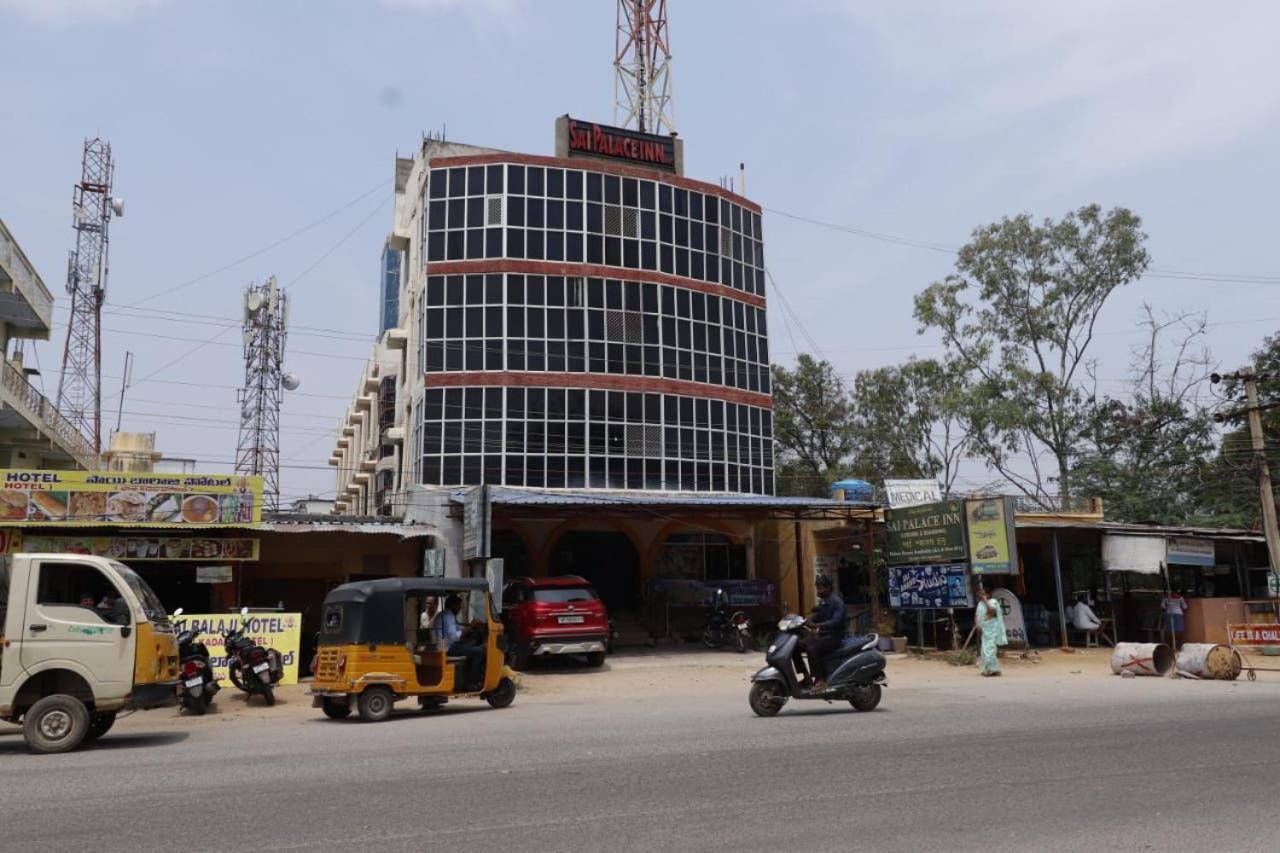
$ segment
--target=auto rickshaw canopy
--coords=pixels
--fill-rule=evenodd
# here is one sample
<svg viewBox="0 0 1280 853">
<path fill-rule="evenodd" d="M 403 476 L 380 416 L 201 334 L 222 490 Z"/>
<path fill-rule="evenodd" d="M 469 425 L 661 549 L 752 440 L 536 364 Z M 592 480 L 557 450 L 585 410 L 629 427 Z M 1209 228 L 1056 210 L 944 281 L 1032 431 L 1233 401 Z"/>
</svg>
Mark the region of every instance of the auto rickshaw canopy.
<svg viewBox="0 0 1280 853">
<path fill-rule="evenodd" d="M 406 641 L 405 599 L 436 595 L 443 596 L 453 593 L 489 593 L 488 581 L 481 578 L 414 578 L 389 578 L 344 584 L 330 591 L 324 601 L 319 642 L 324 645 L 377 644 L 398 644 Z"/>
</svg>

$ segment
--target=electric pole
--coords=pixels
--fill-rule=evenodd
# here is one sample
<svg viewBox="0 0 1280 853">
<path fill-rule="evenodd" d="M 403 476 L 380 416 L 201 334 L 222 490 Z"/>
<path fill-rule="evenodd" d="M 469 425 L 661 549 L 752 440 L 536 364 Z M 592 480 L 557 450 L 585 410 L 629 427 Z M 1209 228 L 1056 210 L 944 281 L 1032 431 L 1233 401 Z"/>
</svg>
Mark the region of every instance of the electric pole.
<svg viewBox="0 0 1280 853">
<path fill-rule="evenodd" d="M 1280 528 L 1277 523 L 1276 505 L 1265 450 L 1265 444 L 1257 390 L 1257 377 L 1252 367 L 1244 367 L 1238 373 L 1245 386 L 1248 419 L 1256 463 L 1265 539 L 1268 547 L 1270 567 L 1273 573 L 1280 571 Z"/>
</svg>

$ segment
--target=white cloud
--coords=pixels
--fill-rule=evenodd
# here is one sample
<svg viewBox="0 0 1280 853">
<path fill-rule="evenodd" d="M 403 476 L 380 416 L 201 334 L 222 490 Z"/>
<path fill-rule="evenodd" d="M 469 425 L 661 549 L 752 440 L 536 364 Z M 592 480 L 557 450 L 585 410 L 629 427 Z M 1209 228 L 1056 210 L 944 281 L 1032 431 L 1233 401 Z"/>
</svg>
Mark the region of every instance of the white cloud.
<svg viewBox="0 0 1280 853">
<path fill-rule="evenodd" d="M 1262 130 L 1280 114 L 1280 90 L 1271 84 L 1280 68 L 1276 31 L 1280 28 L 1280 5 L 1267 2 L 1208 4 L 1197 2 L 1105 2 L 1078 0 L 1067 4 L 1004 2 L 923 6 L 839 6 L 892 69 L 894 82 L 924 102 L 911 120 L 916 132 L 947 133 L 963 138 L 1043 122 L 1049 138 L 1040 157 L 1043 165 L 1082 177 L 1167 161 L 1227 145 Z"/>
<path fill-rule="evenodd" d="M 93 19 L 122 19 L 127 18 L 143 10 L 161 5 L 167 0 L 0 0 L 0 11 L 11 11 L 38 22 L 50 24 L 71 24 Z"/>
</svg>

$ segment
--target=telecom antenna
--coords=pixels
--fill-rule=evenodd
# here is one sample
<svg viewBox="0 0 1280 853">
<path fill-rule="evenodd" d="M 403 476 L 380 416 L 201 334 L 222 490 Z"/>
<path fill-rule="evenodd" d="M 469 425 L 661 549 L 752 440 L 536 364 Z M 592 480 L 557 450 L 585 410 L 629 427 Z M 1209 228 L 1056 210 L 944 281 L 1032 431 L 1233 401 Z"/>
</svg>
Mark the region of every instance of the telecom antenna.
<svg viewBox="0 0 1280 853">
<path fill-rule="evenodd" d="M 614 122 L 617 126 L 653 134 L 675 133 L 673 90 L 670 69 L 669 31 L 665 0 L 617 0 L 617 13 L 615 66 L 615 99 Z"/>
<path fill-rule="evenodd" d="M 101 450 L 101 310 L 105 297 L 108 272 L 109 227 L 112 216 L 124 216 L 124 201 L 112 196 L 113 164 L 110 143 L 96 138 L 83 143 L 82 178 L 73 190 L 73 227 L 76 233 L 76 247 L 69 256 L 67 290 L 70 295 L 70 313 L 59 382 L 56 407 L 97 452 Z"/>
<path fill-rule="evenodd" d="M 257 475 L 264 477 L 264 505 L 267 510 L 279 511 L 279 427 L 283 389 L 292 390 L 299 386 L 296 377 L 282 372 L 288 316 L 288 298 L 272 277 L 260 285 L 251 284 L 246 288 L 243 306 L 243 328 L 245 375 L 244 384 L 236 396 L 241 408 L 235 470 L 238 475 Z"/>
</svg>

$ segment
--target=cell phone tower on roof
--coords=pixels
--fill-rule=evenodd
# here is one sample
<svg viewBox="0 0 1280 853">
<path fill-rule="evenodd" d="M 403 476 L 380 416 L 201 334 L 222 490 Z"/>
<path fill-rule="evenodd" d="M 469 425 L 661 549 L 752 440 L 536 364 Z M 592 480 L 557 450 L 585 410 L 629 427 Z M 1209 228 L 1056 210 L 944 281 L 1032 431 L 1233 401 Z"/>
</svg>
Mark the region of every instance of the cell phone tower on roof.
<svg viewBox="0 0 1280 853">
<path fill-rule="evenodd" d="M 241 407 L 235 474 L 263 476 L 264 480 L 264 508 L 270 511 L 279 510 L 280 418 L 283 391 L 298 388 L 298 378 L 283 371 L 288 315 L 288 298 L 272 277 L 260 285 L 251 284 L 246 288 L 243 306 L 243 329 L 245 374 L 244 383 L 237 396 Z"/>
<path fill-rule="evenodd" d="M 617 9 L 615 68 L 615 125 L 651 134 L 675 133 L 673 88 L 670 67 L 669 30 L 665 0 L 618 0 Z"/>
<path fill-rule="evenodd" d="M 108 270 L 109 226 L 113 216 L 124 216 L 124 201 L 112 196 L 113 163 L 110 143 L 96 137 L 83 143 L 82 177 L 73 190 L 73 227 L 76 233 L 76 246 L 69 257 L 67 290 L 70 295 L 70 313 L 59 382 L 56 408 L 91 445 L 95 452 L 101 452 L 101 308 L 105 298 Z"/>
</svg>

